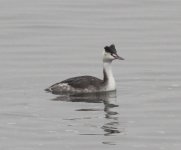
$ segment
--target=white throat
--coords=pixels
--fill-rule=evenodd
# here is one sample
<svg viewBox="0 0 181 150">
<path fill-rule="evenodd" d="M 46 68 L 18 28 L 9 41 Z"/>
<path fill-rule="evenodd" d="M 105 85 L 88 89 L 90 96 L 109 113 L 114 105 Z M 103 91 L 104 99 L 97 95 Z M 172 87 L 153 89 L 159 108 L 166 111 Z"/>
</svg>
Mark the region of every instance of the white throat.
<svg viewBox="0 0 181 150">
<path fill-rule="evenodd" d="M 104 75 L 104 80 L 106 77 L 106 91 L 111 91 L 116 90 L 116 85 L 114 77 L 112 71 L 111 65 L 111 61 L 107 62 L 105 62 L 103 63 Z"/>
</svg>

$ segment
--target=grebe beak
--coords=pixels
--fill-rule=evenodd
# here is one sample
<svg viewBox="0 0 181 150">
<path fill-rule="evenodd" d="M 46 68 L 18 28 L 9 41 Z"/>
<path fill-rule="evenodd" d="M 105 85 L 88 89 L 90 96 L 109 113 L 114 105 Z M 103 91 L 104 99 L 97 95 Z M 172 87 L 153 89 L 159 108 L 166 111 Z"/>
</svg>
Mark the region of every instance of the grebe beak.
<svg viewBox="0 0 181 150">
<path fill-rule="evenodd" d="M 120 60 L 124 60 L 125 59 L 121 57 L 117 54 L 113 54 L 112 56 L 116 59 Z"/>
</svg>

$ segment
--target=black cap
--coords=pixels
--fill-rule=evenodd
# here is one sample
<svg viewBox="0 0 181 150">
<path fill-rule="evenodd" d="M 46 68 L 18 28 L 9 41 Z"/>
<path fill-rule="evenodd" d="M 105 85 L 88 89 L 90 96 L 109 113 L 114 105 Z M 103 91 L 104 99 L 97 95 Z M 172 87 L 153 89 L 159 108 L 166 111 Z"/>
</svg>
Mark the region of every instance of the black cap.
<svg viewBox="0 0 181 150">
<path fill-rule="evenodd" d="M 115 48 L 115 45 L 113 44 L 109 45 L 111 46 L 106 46 L 104 47 L 105 51 L 111 54 L 117 54 L 117 52 Z"/>
</svg>

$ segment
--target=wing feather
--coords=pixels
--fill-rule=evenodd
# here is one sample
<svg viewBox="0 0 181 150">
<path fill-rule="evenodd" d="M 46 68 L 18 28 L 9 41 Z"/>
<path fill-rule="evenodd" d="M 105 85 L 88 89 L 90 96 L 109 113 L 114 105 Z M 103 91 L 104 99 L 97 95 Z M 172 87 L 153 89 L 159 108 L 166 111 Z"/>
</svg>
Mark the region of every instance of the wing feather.
<svg viewBox="0 0 181 150">
<path fill-rule="evenodd" d="M 75 88 L 88 88 L 90 86 L 94 86 L 95 88 L 99 88 L 103 81 L 95 77 L 91 76 L 79 76 L 81 77 L 76 77 L 70 78 L 66 80 L 59 82 L 62 83 L 66 83 L 71 86 Z"/>
</svg>

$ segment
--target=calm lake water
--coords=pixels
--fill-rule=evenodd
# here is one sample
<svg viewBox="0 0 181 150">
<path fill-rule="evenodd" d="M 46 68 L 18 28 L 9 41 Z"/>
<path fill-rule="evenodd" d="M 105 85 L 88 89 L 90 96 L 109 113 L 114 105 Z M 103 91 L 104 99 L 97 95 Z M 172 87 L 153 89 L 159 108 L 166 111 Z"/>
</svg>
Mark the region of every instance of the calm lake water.
<svg viewBox="0 0 181 150">
<path fill-rule="evenodd" d="M 85 150 L 99 149 L 104 150 L 108 149 L 115 150 L 180 150 L 181 146 L 181 29 L 181 1 L 177 0 L 129 0 L 125 1 L 121 0 L 48 0 L 0 0 L 0 109 L 0 150 Z M 69 77 L 83 75 L 91 75 L 102 78 L 102 56 L 103 46 L 115 43 L 118 52 L 126 61 L 115 61 L 113 64 L 113 69 L 117 84 L 117 93 L 95 97 L 84 98 L 80 97 L 72 98 L 62 97 L 44 92 L 44 89 L 53 84 Z"/>
</svg>

